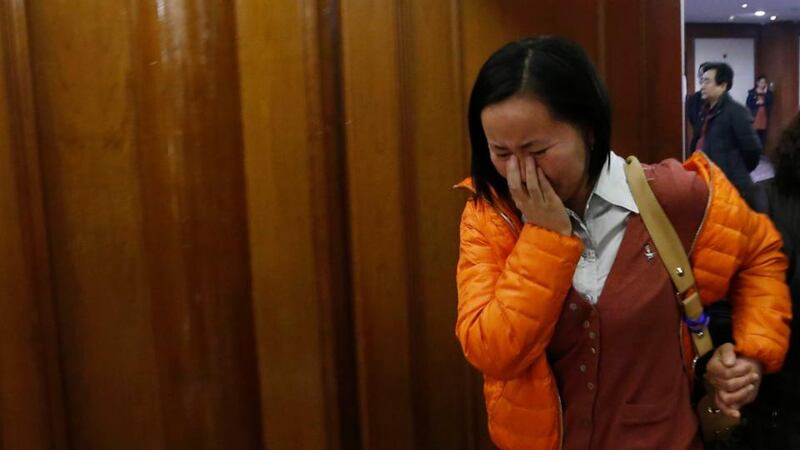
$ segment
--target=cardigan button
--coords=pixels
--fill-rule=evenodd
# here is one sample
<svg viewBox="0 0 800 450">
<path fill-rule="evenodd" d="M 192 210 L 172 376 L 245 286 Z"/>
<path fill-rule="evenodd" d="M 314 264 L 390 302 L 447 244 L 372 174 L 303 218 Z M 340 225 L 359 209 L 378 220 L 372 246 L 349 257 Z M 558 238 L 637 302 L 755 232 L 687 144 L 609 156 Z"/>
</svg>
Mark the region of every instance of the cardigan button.
<svg viewBox="0 0 800 450">
<path fill-rule="evenodd" d="M 570 310 L 575 311 L 577 310 L 577 304 L 573 303 L 570 303 L 569 306 Z"/>
<path fill-rule="evenodd" d="M 597 349 L 595 347 L 591 347 L 590 350 L 593 355 L 596 355 L 597 353 Z"/>
<path fill-rule="evenodd" d="M 586 385 L 589 390 L 593 390 L 594 388 L 594 384 L 592 382 L 588 382 L 587 385 Z"/>
<path fill-rule="evenodd" d="M 584 364 L 582 364 L 579 366 L 579 370 L 583 373 L 585 373 L 587 370 L 587 366 Z"/>
<path fill-rule="evenodd" d="M 587 320 L 583 322 L 583 328 L 587 329 L 588 327 L 589 329 L 590 324 L 591 323 Z"/>
<path fill-rule="evenodd" d="M 593 331 L 591 331 L 588 333 L 588 337 L 591 339 L 595 339 L 596 335 L 597 334 Z"/>
</svg>

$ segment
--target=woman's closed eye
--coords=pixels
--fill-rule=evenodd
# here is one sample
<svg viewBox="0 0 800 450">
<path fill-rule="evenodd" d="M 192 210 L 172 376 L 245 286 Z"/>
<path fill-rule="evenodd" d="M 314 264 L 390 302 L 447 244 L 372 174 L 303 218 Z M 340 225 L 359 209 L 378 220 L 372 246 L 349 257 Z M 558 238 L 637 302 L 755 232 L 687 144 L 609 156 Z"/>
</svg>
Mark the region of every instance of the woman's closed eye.
<svg viewBox="0 0 800 450">
<path fill-rule="evenodd" d="M 552 147 L 550 146 L 551 147 L 547 147 L 534 150 L 529 150 L 528 153 L 533 156 L 535 157 L 542 156 Z"/>
<path fill-rule="evenodd" d="M 504 159 L 508 158 L 512 153 L 509 150 L 505 149 L 498 149 L 496 148 L 492 150 L 492 151 L 497 158 Z"/>
</svg>

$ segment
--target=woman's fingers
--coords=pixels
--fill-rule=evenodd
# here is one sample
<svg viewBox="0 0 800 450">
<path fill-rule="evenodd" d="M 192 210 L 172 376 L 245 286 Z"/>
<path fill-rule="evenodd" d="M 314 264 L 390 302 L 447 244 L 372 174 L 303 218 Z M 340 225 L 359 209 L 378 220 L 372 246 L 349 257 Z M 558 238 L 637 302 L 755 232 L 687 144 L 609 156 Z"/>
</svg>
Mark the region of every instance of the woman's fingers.
<svg viewBox="0 0 800 450">
<path fill-rule="evenodd" d="M 720 410 L 720 411 L 729 416 L 737 418 L 741 417 L 740 409 L 745 405 L 754 401 L 757 395 L 758 389 L 752 385 L 748 385 L 747 387 L 735 393 L 727 393 L 723 391 L 716 391 L 715 396 L 715 402 Z"/>
<path fill-rule="evenodd" d="M 730 417 L 739 418 L 741 415 L 739 411 L 739 405 L 730 405 L 724 402 L 720 397 L 719 392 L 715 396 L 715 402 L 720 411 L 724 414 Z"/>
<path fill-rule="evenodd" d="M 547 178 L 541 168 L 537 168 L 539 183 L 542 192 L 543 200 L 549 203 L 556 202 L 560 203 L 562 201 L 560 199 Z"/>
<path fill-rule="evenodd" d="M 524 174 L 520 174 L 520 161 L 512 154 L 506 164 L 506 177 L 510 192 L 515 204 L 523 215 L 526 222 L 535 225 L 566 235 L 570 235 L 572 231 L 571 222 L 561 201 L 554 192 L 543 172 L 537 165 L 532 156 L 526 156 Z M 520 179 L 525 176 L 525 183 Z"/>
<path fill-rule="evenodd" d="M 713 356 L 721 362 L 724 367 L 730 367 L 734 366 L 737 356 L 735 352 L 735 347 L 730 343 L 724 343 L 716 349 Z"/>
<path fill-rule="evenodd" d="M 707 367 L 706 378 L 713 386 L 719 390 L 726 391 L 730 393 L 737 391 L 751 384 L 757 387 L 761 376 L 761 368 L 760 363 L 750 358 L 735 355 L 732 361 L 727 361 L 728 365 L 726 368 L 724 358 L 712 358 Z"/>
<path fill-rule="evenodd" d="M 721 387 L 719 383 L 751 374 L 759 375 L 760 371 L 756 363 L 754 363 L 743 357 L 737 357 L 734 351 L 734 347 L 729 342 L 716 349 L 714 355 L 707 365 L 706 376 L 715 387 Z"/>
<path fill-rule="evenodd" d="M 572 234 L 572 224 L 566 212 L 566 209 L 541 168 L 537 166 L 537 176 L 542 196 L 542 206 L 550 212 L 552 219 L 551 229 L 563 235 L 568 236 Z"/>
<path fill-rule="evenodd" d="M 758 388 L 761 375 L 761 366 L 759 362 L 750 358 L 737 355 L 733 352 L 733 345 L 723 344 L 731 348 L 718 348 L 707 367 L 706 378 L 716 389 L 715 400 L 720 410 L 725 414 L 732 417 L 740 417 L 739 409 L 743 406 L 754 401 L 758 392 Z"/>
<path fill-rule="evenodd" d="M 746 375 L 728 379 L 717 379 L 712 382 L 715 388 L 730 392 L 735 392 L 749 385 L 755 385 L 759 379 L 758 375 L 754 373 L 751 373 Z"/>
<path fill-rule="evenodd" d="M 519 170 L 519 163 L 516 156 L 511 155 L 506 164 L 506 175 L 507 181 L 511 195 L 518 207 L 528 196 L 527 190 L 522 185 Z"/>
<path fill-rule="evenodd" d="M 537 174 L 537 166 L 534 159 L 530 154 L 525 157 L 525 171 L 528 194 L 534 201 L 541 202 L 543 198 L 541 188 Z"/>
<path fill-rule="evenodd" d="M 738 410 L 740 406 L 749 403 L 754 400 L 757 393 L 756 386 L 749 384 L 744 387 L 734 392 L 717 390 L 717 397 L 725 404 Z"/>
</svg>

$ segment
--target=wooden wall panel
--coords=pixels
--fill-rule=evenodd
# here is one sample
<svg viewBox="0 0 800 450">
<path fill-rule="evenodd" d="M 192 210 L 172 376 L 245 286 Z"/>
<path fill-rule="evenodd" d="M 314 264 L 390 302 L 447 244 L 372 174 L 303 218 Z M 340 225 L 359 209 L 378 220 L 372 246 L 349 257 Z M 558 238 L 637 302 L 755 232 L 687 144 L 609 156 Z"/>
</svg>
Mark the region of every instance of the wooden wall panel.
<svg viewBox="0 0 800 450">
<path fill-rule="evenodd" d="M 548 34 L 555 34 L 565 36 L 580 44 L 594 60 L 598 59 L 600 39 L 598 39 L 600 6 L 597 2 L 587 2 L 580 0 L 557 1 L 553 0 L 539 1 L 535 3 L 513 0 L 491 2 L 476 0 L 462 0 L 461 4 L 463 9 L 461 42 L 463 47 L 465 70 L 464 79 L 468 93 L 482 63 L 501 45 L 516 39 Z"/>
<path fill-rule="evenodd" d="M 254 309 L 258 347 L 264 446 L 269 449 L 358 449 L 356 380 L 349 295 L 344 165 L 341 131 L 342 122 L 339 89 L 337 36 L 338 6 L 336 1 L 283 1 L 239 0 L 237 6 L 240 72 Z"/>
<path fill-rule="evenodd" d="M 29 16 L 37 119 L 46 216 L 63 363 L 63 380 L 70 445 L 76 448 L 245 448 L 259 448 L 261 440 L 258 407 L 247 249 L 241 136 L 232 8 L 212 2 L 131 3 L 83 1 L 55 4 L 30 4 Z"/>
<path fill-rule="evenodd" d="M 665 2 L 654 0 L 605 1 L 605 27 L 606 81 L 612 101 L 613 112 L 612 135 L 612 146 L 618 154 L 625 156 L 632 154 L 647 162 L 656 162 L 666 158 L 682 158 L 682 143 L 681 52 L 681 22 L 680 3 L 676 1 Z"/>
<path fill-rule="evenodd" d="M 605 81 L 612 99 L 612 143 L 614 150 L 623 155 L 635 154 L 643 137 L 643 131 L 640 125 L 647 97 L 654 94 L 655 89 L 642 83 L 646 68 L 638 63 L 645 53 L 641 1 L 630 0 L 619 2 L 605 2 L 608 34 L 606 42 L 606 49 L 609 61 L 606 65 Z"/>
<path fill-rule="evenodd" d="M 23 2 L 0 2 L 0 69 L 0 315 L 4 324 L 0 329 L 0 448 L 14 450 L 65 449 L 67 445 L 62 399 L 60 363 L 50 284 L 48 251 L 45 233 L 38 154 L 36 140 L 25 7 Z"/>
<path fill-rule="evenodd" d="M 409 301 L 413 292 L 407 215 L 412 212 L 408 192 L 412 169 L 409 165 L 408 114 L 403 96 L 407 92 L 402 74 L 408 61 L 403 58 L 407 36 L 403 32 L 407 24 L 400 10 L 400 2 L 377 3 L 363 0 L 343 0 L 341 4 L 342 27 L 343 81 L 346 132 L 351 259 L 354 289 L 361 425 L 364 448 L 377 449 L 417 448 L 412 407 L 412 365 Z"/>
<path fill-rule="evenodd" d="M 683 150 L 682 141 L 683 109 L 681 61 L 681 25 L 682 19 L 680 1 L 649 0 L 644 3 L 641 18 L 644 35 L 643 46 L 638 63 L 644 70 L 643 77 L 640 81 L 644 87 L 644 104 L 641 115 L 638 119 L 645 135 L 637 142 L 621 142 L 618 146 L 623 153 L 638 155 L 643 161 L 656 162 L 668 158 L 682 159 Z M 621 29 L 608 26 L 609 37 L 613 31 L 617 33 L 615 39 L 608 38 L 607 49 L 616 49 L 621 40 L 630 38 Z M 632 99 L 612 93 L 615 104 L 621 104 Z M 625 60 L 623 54 L 616 54 L 608 61 L 615 61 L 620 66 L 624 65 L 617 62 Z M 618 129 L 627 126 L 623 123 L 619 123 Z"/>
<path fill-rule="evenodd" d="M 520 0 L 486 1 L 482 0 L 461 0 L 460 4 L 462 9 L 460 43 L 463 53 L 464 77 L 463 75 L 465 99 L 469 98 L 472 85 L 482 65 L 489 56 L 502 45 L 513 40 L 540 34 L 550 34 L 554 32 L 555 13 L 554 0 L 538 1 L 535 8 L 531 6 L 531 2 Z"/>
<path fill-rule="evenodd" d="M 434 449 L 467 449 L 479 442 L 486 429 L 483 402 L 472 395 L 482 382 L 465 363 L 453 331 L 457 312 L 454 306 L 455 281 L 453 273 L 458 251 L 455 235 L 465 197 L 464 193 L 450 188 L 469 172 L 469 152 L 466 133 L 466 104 L 463 97 L 462 49 L 459 38 L 461 11 L 457 2 L 429 2 L 415 1 L 402 4 L 401 99 L 403 178 L 405 209 L 402 218 L 407 228 L 408 238 L 405 244 L 410 260 L 409 324 L 411 333 L 412 402 L 416 437 L 415 448 Z"/>
<path fill-rule="evenodd" d="M 10 81 L 0 71 L 0 158 L 0 251 L 0 314 L 5 324 L 0 330 L 0 390 L 4 395 L 0 396 L 0 417 L 2 425 L 0 432 L 0 445 L 4 448 L 44 448 L 50 445 L 50 434 L 47 409 L 47 386 L 41 374 L 43 354 L 42 349 L 37 343 L 39 330 L 32 260 L 30 248 L 26 246 L 23 235 L 27 219 L 21 204 L 25 199 L 18 190 L 12 136 L 10 99 L 6 87 Z M 6 51 L 0 45 L 0 64 L 7 64 Z M 17 420 L 23 420 L 28 426 L 21 424 Z"/>
<path fill-rule="evenodd" d="M 139 2 L 131 12 L 134 104 L 136 124 L 137 173 L 141 194 L 145 257 L 154 344 L 165 447 L 170 449 L 261 448 L 255 345 L 253 333 L 242 142 L 236 48 L 235 12 L 232 5 L 210 0 L 178 0 L 167 3 Z"/>
<path fill-rule="evenodd" d="M 545 32 L 564 36 L 574 41 L 583 48 L 596 65 L 601 74 L 603 73 L 604 57 L 603 51 L 604 37 L 603 33 L 604 27 L 604 15 L 605 1 L 598 1 L 588 2 L 584 0 L 554 0 L 550 6 L 553 11 L 553 21 L 551 25 L 552 29 Z"/>
<path fill-rule="evenodd" d="M 153 340 L 147 291 L 140 192 L 137 180 L 133 97 L 124 76 L 132 70 L 129 11 L 125 2 L 103 2 L 77 1 L 68 3 L 28 3 L 37 115 L 46 215 L 63 360 L 65 399 L 71 447 L 87 449 L 163 448 Z"/>
</svg>

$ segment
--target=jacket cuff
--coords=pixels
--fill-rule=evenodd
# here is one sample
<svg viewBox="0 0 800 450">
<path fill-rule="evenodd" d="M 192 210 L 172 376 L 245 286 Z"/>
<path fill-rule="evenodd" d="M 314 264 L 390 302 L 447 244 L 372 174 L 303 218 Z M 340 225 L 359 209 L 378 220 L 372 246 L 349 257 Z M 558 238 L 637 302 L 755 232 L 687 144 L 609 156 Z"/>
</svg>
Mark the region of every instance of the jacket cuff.
<svg viewBox="0 0 800 450">
<path fill-rule="evenodd" d="M 519 246 L 535 248 L 536 251 L 543 252 L 557 257 L 566 264 L 577 265 L 583 250 L 583 243 L 577 236 L 573 235 L 566 236 L 554 231 L 532 224 L 525 224 L 520 235 L 517 245 Z"/>
</svg>

